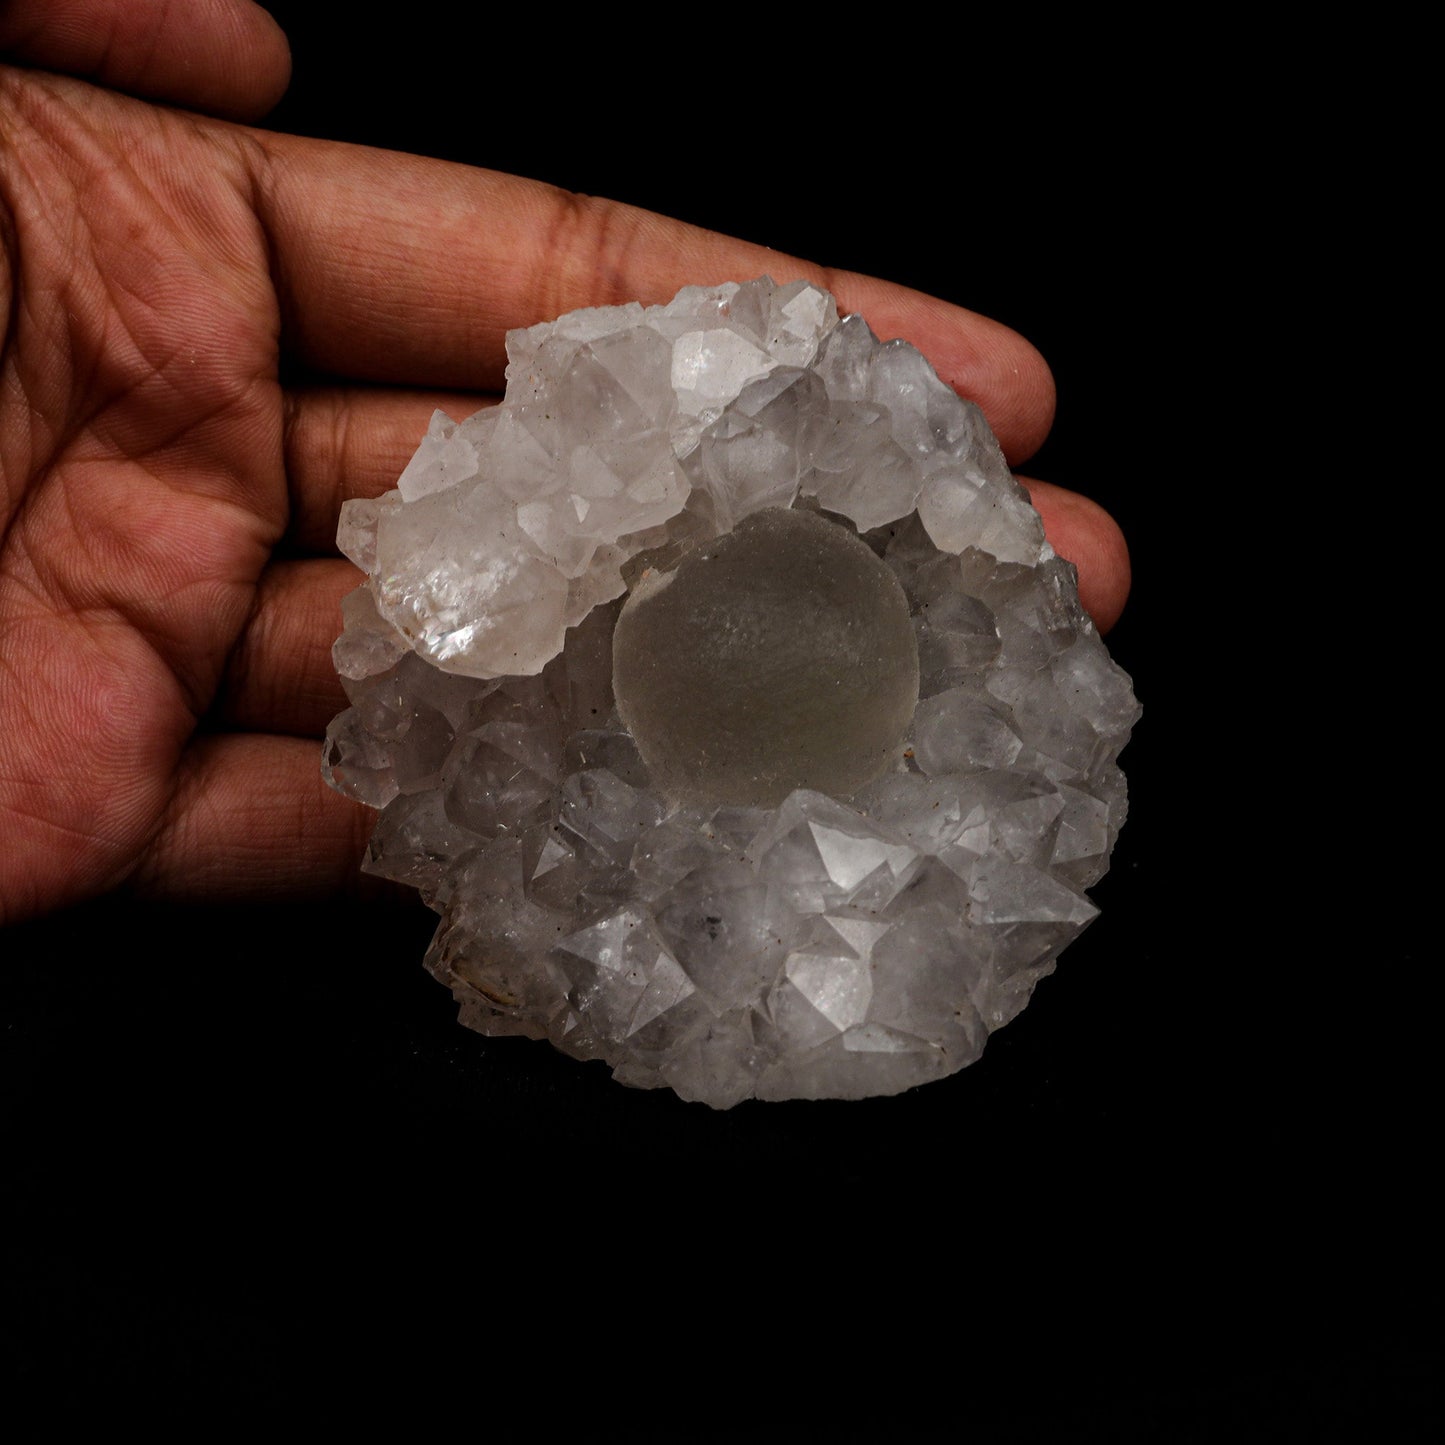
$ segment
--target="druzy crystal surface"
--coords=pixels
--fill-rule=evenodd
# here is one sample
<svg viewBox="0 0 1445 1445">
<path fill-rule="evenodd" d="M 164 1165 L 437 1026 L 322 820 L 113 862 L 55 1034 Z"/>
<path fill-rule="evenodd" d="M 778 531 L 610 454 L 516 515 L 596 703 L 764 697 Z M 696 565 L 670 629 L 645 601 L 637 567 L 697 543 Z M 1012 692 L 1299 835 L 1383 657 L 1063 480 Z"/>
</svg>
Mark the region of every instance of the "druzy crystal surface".
<svg viewBox="0 0 1445 1445">
<path fill-rule="evenodd" d="M 954 395 L 912 346 L 884 342 L 816 287 L 763 280 L 683 291 L 667 306 L 587 309 L 510 335 L 505 401 L 458 424 L 439 412 L 394 492 L 344 507 L 338 542 L 368 577 L 346 601 L 335 658 L 352 705 L 332 723 L 322 766 L 333 787 L 380 810 L 365 867 L 414 886 L 442 917 L 426 964 L 459 998 L 463 1021 L 485 1033 L 547 1038 L 572 1056 L 606 1060 L 619 1080 L 726 1107 L 745 1098 L 854 1097 L 898 1092 L 969 1064 L 1096 912 L 1084 891 L 1103 874 L 1127 804 L 1117 759 L 1140 710 L 1079 602 L 1073 566 L 1054 555 L 978 408 Z"/>
</svg>

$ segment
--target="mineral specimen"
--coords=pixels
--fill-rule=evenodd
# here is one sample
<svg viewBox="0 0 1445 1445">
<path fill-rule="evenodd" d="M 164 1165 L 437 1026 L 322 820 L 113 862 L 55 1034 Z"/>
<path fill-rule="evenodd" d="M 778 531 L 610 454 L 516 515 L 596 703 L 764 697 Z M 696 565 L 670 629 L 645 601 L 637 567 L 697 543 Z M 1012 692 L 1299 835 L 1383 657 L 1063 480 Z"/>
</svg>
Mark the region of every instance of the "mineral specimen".
<svg viewBox="0 0 1445 1445">
<path fill-rule="evenodd" d="M 426 962 L 481 1032 L 545 1037 L 576 1058 L 606 1060 L 619 1080 L 726 1107 L 746 1098 L 855 1097 L 896 1092 L 969 1064 L 1096 912 L 1083 891 L 1103 874 L 1127 805 L 1117 758 L 1140 711 L 1078 600 L 1073 566 L 1055 556 L 977 407 L 958 398 L 910 345 L 880 341 L 816 287 L 763 280 L 683 291 L 667 306 L 589 309 L 510 335 L 506 399 L 458 425 L 439 413 L 394 492 L 344 508 L 338 542 L 369 576 L 347 600 L 335 658 L 352 704 L 330 727 L 323 768 L 333 787 L 380 810 L 366 868 L 416 886 L 442 917 Z"/>
</svg>

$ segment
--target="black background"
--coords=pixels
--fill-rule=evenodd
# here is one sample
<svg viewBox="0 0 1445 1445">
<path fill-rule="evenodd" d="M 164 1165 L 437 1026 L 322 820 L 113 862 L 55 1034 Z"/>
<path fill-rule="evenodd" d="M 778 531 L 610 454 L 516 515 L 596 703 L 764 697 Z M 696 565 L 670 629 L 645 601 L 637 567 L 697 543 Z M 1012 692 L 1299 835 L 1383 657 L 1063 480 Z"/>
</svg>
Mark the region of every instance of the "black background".
<svg viewBox="0 0 1445 1445">
<path fill-rule="evenodd" d="M 959 36 L 829 36 L 735 26 L 670 48 L 629 34 L 568 36 L 544 14 L 525 45 L 451 6 L 431 33 L 339 25 L 332 7 L 276 3 L 296 54 L 293 90 L 269 123 L 282 129 L 448 157 L 635 203 L 829 264 L 895 279 L 1001 319 L 1034 340 L 1054 367 L 1060 398 L 1056 432 L 1027 471 L 1096 496 L 1120 518 L 1134 554 L 1135 593 L 1110 642 L 1146 709 L 1124 761 L 1134 802 L 1094 924 L 976 1066 L 897 1100 L 704 1108 L 620 1087 L 537 1044 L 472 1036 L 419 964 L 434 920 L 420 905 L 175 909 L 108 900 L 8 932 L 3 947 L 4 1118 L 16 1381 L 56 1408 L 112 1393 L 170 1410 L 195 1397 L 340 1411 L 402 1397 L 423 1419 L 447 1400 L 474 1398 L 479 1425 L 502 1401 L 569 1428 L 732 1438 L 887 1413 L 979 1438 L 1322 1438 L 1333 1429 L 1408 1439 L 1436 1409 L 1437 1286 L 1423 1161 L 1434 1141 L 1393 1066 L 1418 1062 L 1341 958 L 1402 983 L 1420 955 L 1397 919 L 1355 944 L 1360 882 L 1349 820 L 1311 840 L 1292 800 L 1305 783 L 1272 725 L 1292 617 L 1264 604 L 1258 530 L 1242 500 L 1278 487 L 1281 461 L 1253 368 L 1280 351 L 1267 308 L 1238 284 L 1257 196 L 1213 126 L 1218 95 L 1125 60 L 1096 32 L 1087 61 L 1055 34 L 1048 56 Z M 670 58 L 679 79 L 643 79 Z"/>
</svg>

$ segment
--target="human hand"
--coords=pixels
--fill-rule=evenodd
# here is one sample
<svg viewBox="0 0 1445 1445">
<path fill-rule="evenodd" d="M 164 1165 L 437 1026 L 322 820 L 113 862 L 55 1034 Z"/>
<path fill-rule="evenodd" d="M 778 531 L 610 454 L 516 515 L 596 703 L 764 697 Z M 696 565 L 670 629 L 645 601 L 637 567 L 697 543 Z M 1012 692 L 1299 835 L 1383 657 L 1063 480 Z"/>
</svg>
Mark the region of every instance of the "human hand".
<svg viewBox="0 0 1445 1445">
<path fill-rule="evenodd" d="M 332 544 L 340 503 L 392 487 L 436 406 L 465 416 L 502 389 L 505 332 L 583 305 L 666 300 L 682 285 L 769 275 L 818 280 L 883 336 L 905 336 L 988 415 L 1012 464 L 1036 450 L 1053 419 L 1053 384 L 1041 357 L 1017 335 L 984 318 L 878 280 L 828 270 L 641 211 L 468 167 L 265 132 L 151 105 L 68 77 L 0 67 L 0 495 L 0 923 L 125 885 L 146 894 L 180 898 L 299 897 L 353 884 L 371 815 L 321 784 L 318 739 L 345 701 L 329 659 L 342 597 L 358 578 Z M 178 7 L 116 0 L 15 1 L 0 20 L 0 48 L 31 64 L 92 74 L 106 84 L 238 120 L 260 116 L 285 87 L 288 57 L 271 21 L 243 0 Z M 1128 557 L 1113 521 L 1084 497 L 1029 481 L 1054 549 L 1079 564 L 1082 599 L 1102 628 L 1115 621 L 1128 590 Z M 340 380 L 333 385 L 286 386 L 283 357 Z M 99 16 L 115 27 L 108 50 L 89 51 Z"/>
</svg>

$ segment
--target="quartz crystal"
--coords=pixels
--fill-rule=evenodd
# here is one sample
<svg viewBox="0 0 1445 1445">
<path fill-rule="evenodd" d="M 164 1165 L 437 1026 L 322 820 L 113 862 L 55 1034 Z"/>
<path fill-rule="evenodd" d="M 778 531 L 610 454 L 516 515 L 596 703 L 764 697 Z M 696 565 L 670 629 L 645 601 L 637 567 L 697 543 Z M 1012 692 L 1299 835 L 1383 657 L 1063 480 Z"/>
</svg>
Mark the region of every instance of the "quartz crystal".
<svg viewBox="0 0 1445 1445">
<path fill-rule="evenodd" d="M 969 1064 L 1096 912 L 1084 891 L 1103 874 L 1127 804 L 1118 758 L 1140 709 L 1079 602 L 1073 565 L 1055 556 L 978 408 L 959 398 L 906 342 L 883 342 L 817 287 L 760 281 L 684 290 L 668 305 L 588 309 L 509 335 L 506 399 L 460 424 L 439 413 L 392 493 L 344 506 L 338 543 L 368 576 L 348 599 L 334 657 L 352 705 L 331 724 L 322 767 L 334 788 L 380 810 L 365 867 L 416 887 L 442 918 L 426 962 L 481 1032 L 546 1038 L 576 1058 L 606 1060 L 619 1080 L 726 1107 L 746 1098 L 857 1097 L 898 1092 Z"/>
</svg>

